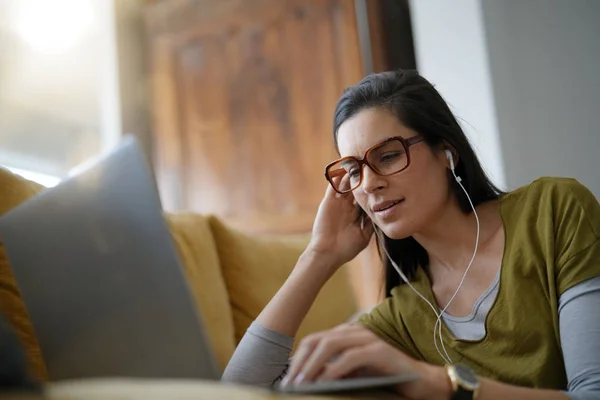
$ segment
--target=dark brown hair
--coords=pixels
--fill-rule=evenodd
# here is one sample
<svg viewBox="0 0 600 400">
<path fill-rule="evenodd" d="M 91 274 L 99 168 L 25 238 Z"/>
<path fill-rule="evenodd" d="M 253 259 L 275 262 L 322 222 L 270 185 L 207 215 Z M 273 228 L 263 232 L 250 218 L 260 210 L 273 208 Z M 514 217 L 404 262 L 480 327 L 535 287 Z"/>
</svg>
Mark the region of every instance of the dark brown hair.
<svg viewBox="0 0 600 400">
<path fill-rule="evenodd" d="M 466 136 L 445 101 L 431 83 L 414 70 L 396 70 L 369 75 L 356 85 L 346 89 L 338 102 L 335 110 L 333 132 L 337 149 L 337 132 L 343 123 L 365 109 L 375 107 L 382 107 L 392 112 L 404 126 L 415 131 L 424 137 L 426 143 L 433 149 L 449 145 L 459 156 L 455 171 L 462 178 L 462 182 L 474 205 L 490 200 L 497 199 L 502 193 L 488 178 Z M 376 228 L 377 243 L 386 271 L 385 290 L 386 296 L 390 296 L 393 288 L 403 283 L 398 274 L 381 250 L 384 245 L 390 255 L 409 279 L 413 278 L 419 266 L 426 268 L 429 262 L 428 255 L 424 248 L 412 237 L 398 240 L 391 239 Z M 462 210 L 466 213 L 472 212 L 468 199 L 449 171 L 448 179 Z"/>
</svg>

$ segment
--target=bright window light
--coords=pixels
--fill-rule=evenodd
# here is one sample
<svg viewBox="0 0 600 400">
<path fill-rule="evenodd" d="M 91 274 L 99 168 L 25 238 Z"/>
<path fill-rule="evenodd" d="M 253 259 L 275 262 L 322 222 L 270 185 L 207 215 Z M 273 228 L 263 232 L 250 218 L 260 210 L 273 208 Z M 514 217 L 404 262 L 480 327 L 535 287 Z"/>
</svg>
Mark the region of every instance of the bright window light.
<svg viewBox="0 0 600 400">
<path fill-rule="evenodd" d="M 6 166 L 2 166 L 13 173 L 21 176 L 26 179 L 37 183 L 48 188 L 55 186 L 62 180 L 58 177 L 37 172 L 24 170 L 22 169 Z"/>
<path fill-rule="evenodd" d="M 63 53 L 74 46 L 83 39 L 94 19 L 94 13 L 92 7 L 91 0 L 20 0 L 14 2 L 14 10 L 13 19 L 15 24 L 14 29 L 34 50 L 44 54 L 56 54 Z"/>
</svg>

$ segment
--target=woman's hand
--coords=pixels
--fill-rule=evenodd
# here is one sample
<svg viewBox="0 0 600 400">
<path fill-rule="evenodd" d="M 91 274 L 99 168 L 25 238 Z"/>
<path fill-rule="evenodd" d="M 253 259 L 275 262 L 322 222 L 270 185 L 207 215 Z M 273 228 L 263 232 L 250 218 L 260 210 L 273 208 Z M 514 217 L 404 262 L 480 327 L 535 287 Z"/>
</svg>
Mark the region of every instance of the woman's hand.
<svg viewBox="0 0 600 400">
<path fill-rule="evenodd" d="M 449 380 L 444 369 L 414 360 L 381 339 L 364 327 L 357 325 L 341 325 L 331 330 L 317 333 L 308 336 L 302 340 L 291 362 L 288 374 L 284 380 L 284 384 L 299 384 L 303 382 L 319 380 L 332 380 L 345 378 L 358 375 L 363 376 L 387 376 L 407 374 L 416 375 L 421 377 L 415 381 L 399 385 L 397 389 L 400 394 L 410 399 L 443 399 L 449 397 L 450 389 Z"/>
<path fill-rule="evenodd" d="M 335 191 L 332 186 L 328 185 L 325 195 L 320 204 L 313 227 L 312 238 L 307 250 L 321 256 L 329 258 L 332 265 L 340 266 L 356 257 L 368 244 L 373 232 L 371 220 L 355 203 L 352 193 L 340 194 Z"/>
<path fill-rule="evenodd" d="M 325 196 L 321 203 L 313 228 L 313 235 L 310 243 L 298 260 L 294 269 L 282 286 L 256 319 L 263 327 L 276 331 L 285 335 L 294 337 L 322 288 L 339 267 L 356 256 L 367 244 L 372 233 L 370 220 L 364 219 L 364 229 L 361 229 L 361 222 L 358 216 L 358 209 L 353 203 L 353 194 L 338 196 L 331 186 L 328 186 Z"/>
</svg>

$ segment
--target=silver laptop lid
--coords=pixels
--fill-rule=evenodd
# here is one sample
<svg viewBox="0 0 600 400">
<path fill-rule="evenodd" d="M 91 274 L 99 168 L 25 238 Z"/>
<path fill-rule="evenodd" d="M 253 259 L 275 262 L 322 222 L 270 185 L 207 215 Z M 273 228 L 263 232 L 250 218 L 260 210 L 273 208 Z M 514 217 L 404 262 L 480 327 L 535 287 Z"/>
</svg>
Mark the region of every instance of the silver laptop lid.
<svg viewBox="0 0 600 400">
<path fill-rule="evenodd" d="M 146 161 L 135 139 L 127 136 L 116 150 L 84 171 L 53 188 L 45 190 L 0 218 L 0 237 L 3 242 L 31 320 L 52 380 L 112 376 L 219 379 L 218 370 L 202 326 L 201 318 L 192 301 L 169 229 L 163 217 L 159 198 Z"/>
</svg>

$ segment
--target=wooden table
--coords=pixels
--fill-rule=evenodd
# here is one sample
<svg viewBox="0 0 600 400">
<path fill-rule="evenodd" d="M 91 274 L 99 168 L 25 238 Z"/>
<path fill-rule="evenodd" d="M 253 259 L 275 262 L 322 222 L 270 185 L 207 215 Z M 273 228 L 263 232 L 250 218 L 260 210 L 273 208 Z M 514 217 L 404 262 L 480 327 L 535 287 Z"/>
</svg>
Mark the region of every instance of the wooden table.
<svg viewBox="0 0 600 400">
<path fill-rule="evenodd" d="M 44 400 L 193 400 L 237 399 L 250 400 L 286 400 L 303 399 L 326 400 L 375 399 L 401 399 L 397 395 L 380 391 L 376 392 L 350 393 L 334 395 L 296 395 L 276 393 L 265 389 L 235 385 L 229 385 L 216 382 L 204 381 L 129 379 L 94 379 L 88 380 L 53 383 L 46 388 L 46 396 Z"/>
</svg>

